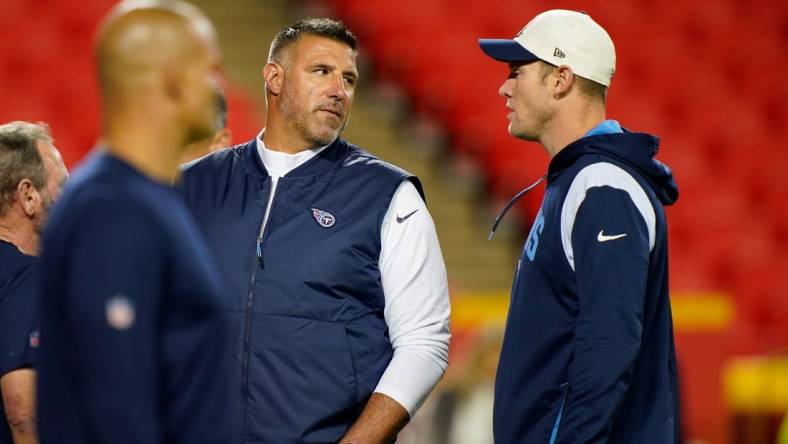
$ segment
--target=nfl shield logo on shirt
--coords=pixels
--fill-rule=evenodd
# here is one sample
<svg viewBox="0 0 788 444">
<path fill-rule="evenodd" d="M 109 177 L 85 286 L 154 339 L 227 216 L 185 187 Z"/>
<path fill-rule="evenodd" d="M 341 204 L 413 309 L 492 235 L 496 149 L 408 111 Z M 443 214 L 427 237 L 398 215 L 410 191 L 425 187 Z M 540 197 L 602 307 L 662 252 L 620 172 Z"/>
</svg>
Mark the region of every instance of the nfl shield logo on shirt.
<svg viewBox="0 0 788 444">
<path fill-rule="evenodd" d="M 312 215 L 319 225 L 325 228 L 329 228 L 333 226 L 336 220 L 334 216 L 330 213 L 326 211 L 315 208 L 312 208 Z"/>
<path fill-rule="evenodd" d="M 35 330 L 29 334 L 29 345 L 34 348 L 40 347 L 39 346 L 39 330 Z"/>
<path fill-rule="evenodd" d="M 107 300 L 105 306 L 107 323 L 112 327 L 118 330 L 127 330 L 134 324 L 135 318 L 135 308 L 133 302 L 126 296 L 120 294 L 112 297 Z"/>
</svg>

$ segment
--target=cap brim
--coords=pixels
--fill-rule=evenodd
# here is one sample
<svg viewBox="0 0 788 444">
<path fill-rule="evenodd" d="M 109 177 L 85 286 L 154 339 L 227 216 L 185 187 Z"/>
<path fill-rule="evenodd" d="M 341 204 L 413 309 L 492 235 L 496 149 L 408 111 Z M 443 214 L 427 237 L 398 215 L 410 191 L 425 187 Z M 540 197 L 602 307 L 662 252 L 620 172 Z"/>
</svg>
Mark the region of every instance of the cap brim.
<svg viewBox="0 0 788 444">
<path fill-rule="evenodd" d="M 498 61 L 504 62 L 529 61 L 538 60 L 538 57 L 513 40 L 503 39 L 479 39 L 479 44 L 482 51 L 488 56 Z"/>
</svg>

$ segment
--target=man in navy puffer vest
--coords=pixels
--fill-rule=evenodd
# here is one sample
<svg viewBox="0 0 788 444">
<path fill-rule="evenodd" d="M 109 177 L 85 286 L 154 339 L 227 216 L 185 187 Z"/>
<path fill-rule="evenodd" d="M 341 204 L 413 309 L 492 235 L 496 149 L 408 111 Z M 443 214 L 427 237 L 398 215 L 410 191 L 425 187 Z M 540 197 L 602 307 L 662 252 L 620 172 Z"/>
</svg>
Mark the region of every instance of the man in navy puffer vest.
<svg viewBox="0 0 788 444">
<path fill-rule="evenodd" d="M 339 22 L 328 19 L 307 19 L 282 29 L 272 42 L 268 62 L 263 70 L 268 107 L 266 128 L 252 141 L 203 158 L 185 167 L 180 191 L 197 220 L 230 286 L 224 290 L 223 308 L 232 328 L 226 347 L 233 350 L 236 367 L 232 382 L 238 387 L 236 426 L 242 431 L 244 443 L 284 443 L 387 442 L 393 439 L 438 381 L 447 367 L 449 303 L 445 269 L 435 231 L 417 178 L 338 138 L 347 123 L 357 79 L 355 37 Z"/>
</svg>

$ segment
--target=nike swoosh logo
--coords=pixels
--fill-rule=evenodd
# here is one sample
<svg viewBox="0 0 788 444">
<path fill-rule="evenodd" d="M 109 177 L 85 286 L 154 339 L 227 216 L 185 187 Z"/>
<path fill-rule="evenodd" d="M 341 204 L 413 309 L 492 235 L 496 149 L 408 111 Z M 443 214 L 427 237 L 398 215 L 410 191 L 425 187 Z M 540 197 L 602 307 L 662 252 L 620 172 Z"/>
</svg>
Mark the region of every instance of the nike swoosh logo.
<svg viewBox="0 0 788 444">
<path fill-rule="evenodd" d="M 599 235 L 598 233 L 597 240 L 600 242 L 605 242 L 622 238 L 628 235 L 626 233 L 617 235 L 604 235 L 603 232 L 605 230 L 600 230 Z"/>
<path fill-rule="evenodd" d="M 403 217 L 401 217 L 397 215 L 396 219 L 397 223 L 402 223 L 418 211 L 418 209 L 417 209 L 408 214 Z"/>
</svg>

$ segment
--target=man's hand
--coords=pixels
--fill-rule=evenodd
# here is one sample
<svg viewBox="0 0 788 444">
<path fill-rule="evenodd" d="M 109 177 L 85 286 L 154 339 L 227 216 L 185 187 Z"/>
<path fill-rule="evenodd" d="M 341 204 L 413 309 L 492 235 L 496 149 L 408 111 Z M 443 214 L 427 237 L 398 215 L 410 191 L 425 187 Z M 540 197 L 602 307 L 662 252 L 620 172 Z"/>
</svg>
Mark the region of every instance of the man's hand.
<svg viewBox="0 0 788 444">
<path fill-rule="evenodd" d="M 361 415 L 340 441 L 341 444 L 383 444 L 393 442 L 401 429 L 406 425 L 409 420 L 408 412 L 398 402 L 383 394 L 375 392 L 371 396 Z"/>
<path fill-rule="evenodd" d="M 34 400 L 35 396 L 35 372 L 31 369 L 19 369 L 7 373 L 0 378 L 0 389 L 6 417 L 12 434 L 14 444 L 37 444 Z"/>
</svg>

